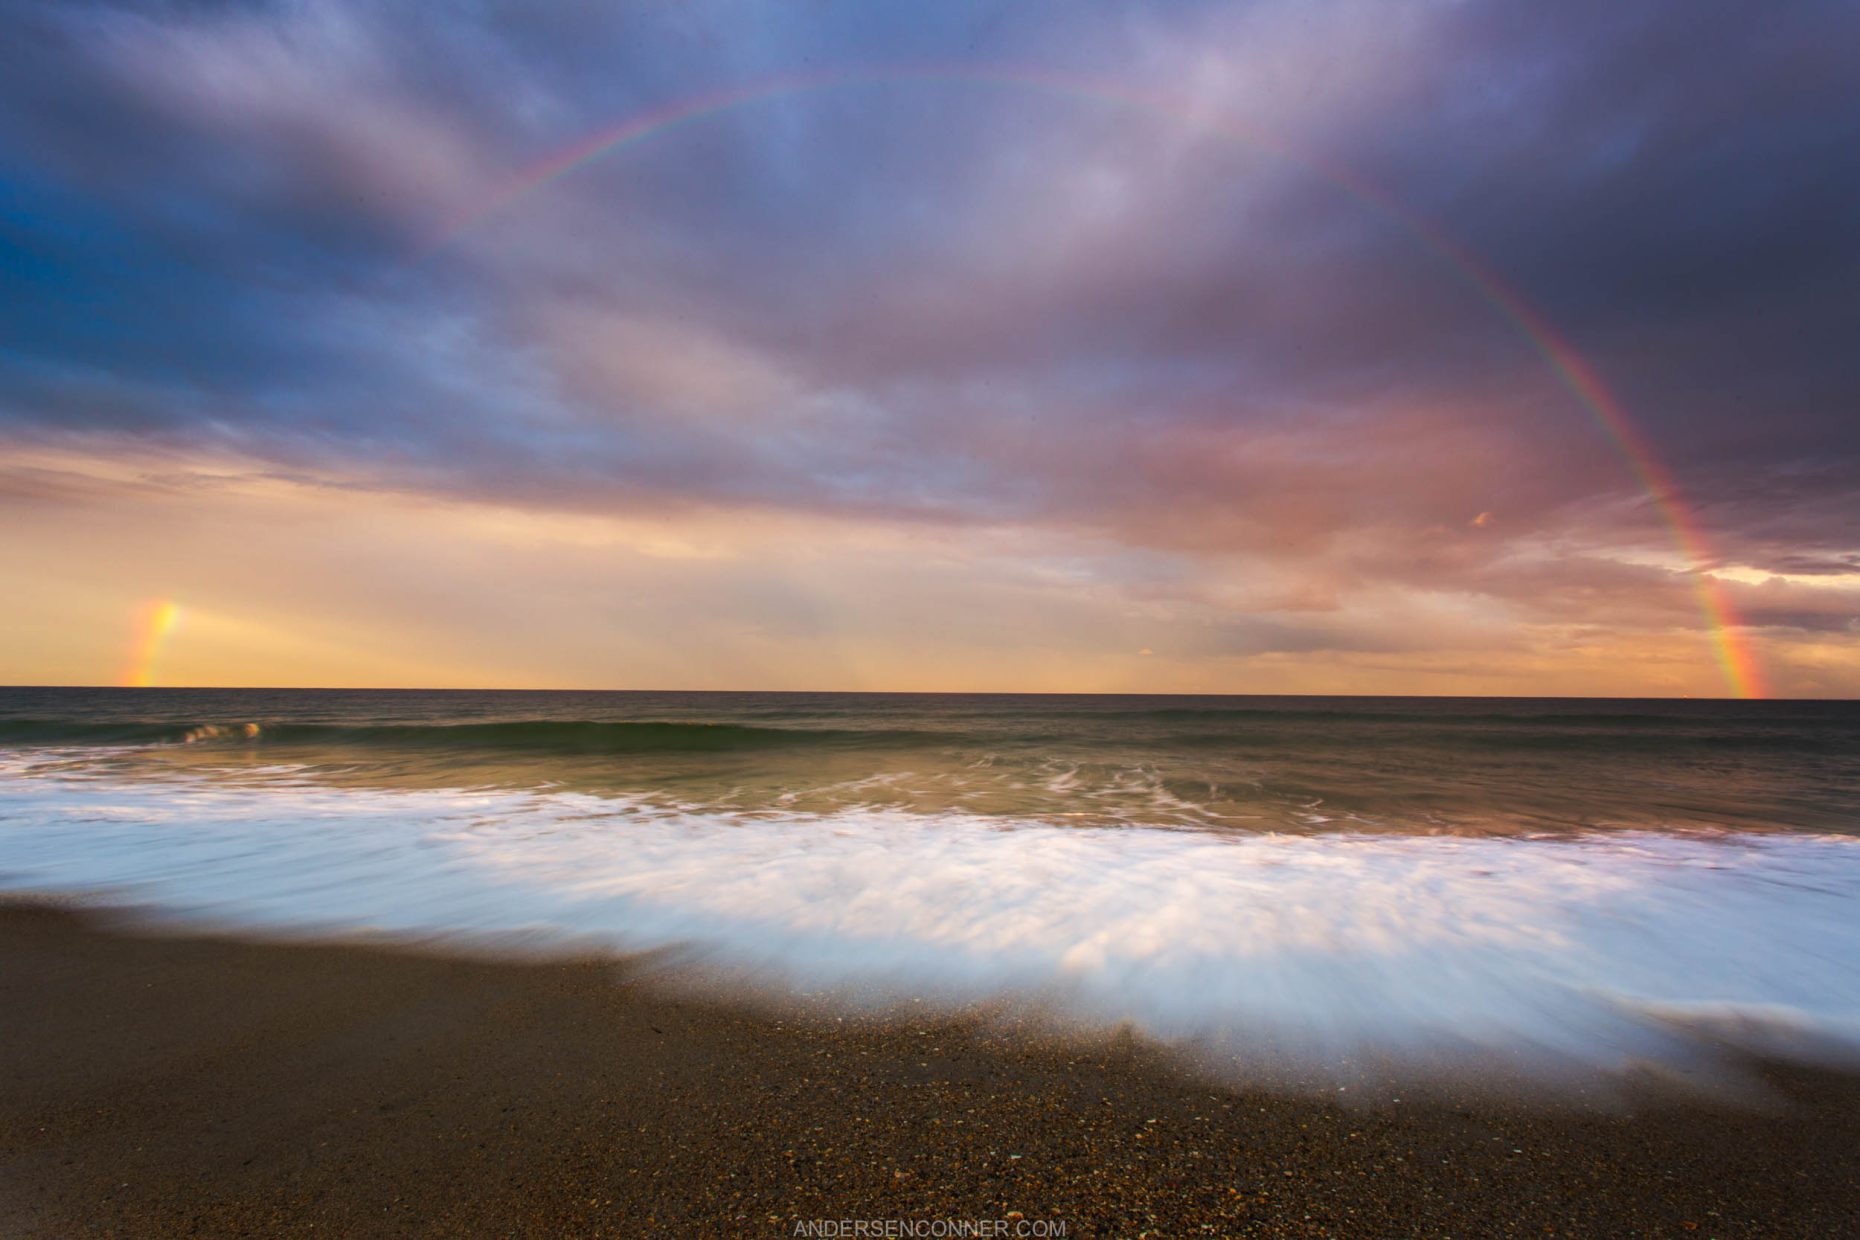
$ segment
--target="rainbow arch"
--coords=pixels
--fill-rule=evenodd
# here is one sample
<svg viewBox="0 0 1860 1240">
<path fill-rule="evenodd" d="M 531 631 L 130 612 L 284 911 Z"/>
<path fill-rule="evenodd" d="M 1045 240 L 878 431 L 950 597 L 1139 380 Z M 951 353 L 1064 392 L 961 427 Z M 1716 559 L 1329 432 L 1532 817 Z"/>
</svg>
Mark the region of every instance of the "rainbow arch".
<svg viewBox="0 0 1860 1240">
<path fill-rule="evenodd" d="M 1756 699 L 1765 695 L 1761 668 L 1721 582 L 1707 571 L 1718 560 L 1675 482 L 1618 400 L 1582 356 L 1518 290 L 1506 283 L 1465 248 L 1411 212 L 1376 185 L 1340 166 L 1285 146 L 1269 134 L 1206 113 L 1189 102 L 1111 81 L 1018 66 L 954 65 L 895 65 L 836 70 L 772 78 L 682 99 L 602 128 L 526 166 L 481 202 L 446 219 L 411 258 L 415 263 L 553 182 L 602 157 L 676 129 L 740 107 L 831 88 L 903 82 L 949 82 L 1036 90 L 1134 110 L 1261 149 L 1331 184 L 1396 223 L 1449 268 L 1520 333 L 1619 450 L 1688 564 L 1697 607 L 1708 631 L 1716 662 L 1731 696 Z"/>
</svg>

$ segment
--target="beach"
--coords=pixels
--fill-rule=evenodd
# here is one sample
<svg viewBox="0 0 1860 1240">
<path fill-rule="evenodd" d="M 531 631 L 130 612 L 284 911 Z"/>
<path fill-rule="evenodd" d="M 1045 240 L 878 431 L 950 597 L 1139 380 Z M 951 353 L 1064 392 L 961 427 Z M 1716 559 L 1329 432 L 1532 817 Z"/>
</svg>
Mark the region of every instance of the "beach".
<svg viewBox="0 0 1860 1240">
<path fill-rule="evenodd" d="M 26 690 L 0 696 L 0 1235 L 1077 1236 L 1844 1236 L 1860 1213 L 1860 842 L 1852 834 L 1860 717 L 1849 704 L 855 695 Z"/>
<path fill-rule="evenodd" d="M 1759 1067 L 1765 1098 L 1720 1104 L 1649 1088 L 1546 1107 L 1491 1095 L 1361 1103 L 1216 1085 L 1181 1072 L 1159 1049 L 1128 1035 L 1060 1044 L 957 1018 L 862 1020 L 792 1012 L 665 988 L 650 961 L 590 956 L 495 957 L 399 946 L 263 941 L 29 903 L 0 912 L 0 1230 L 9 1235 L 792 1235 L 833 1224 L 1000 1220 L 1003 1227 L 1064 1224 L 1066 1235 L 1529 1236 L 1838 1236 L 1860 1215 L 1860 1081 L 1809 1067 Z"/>
</svg>

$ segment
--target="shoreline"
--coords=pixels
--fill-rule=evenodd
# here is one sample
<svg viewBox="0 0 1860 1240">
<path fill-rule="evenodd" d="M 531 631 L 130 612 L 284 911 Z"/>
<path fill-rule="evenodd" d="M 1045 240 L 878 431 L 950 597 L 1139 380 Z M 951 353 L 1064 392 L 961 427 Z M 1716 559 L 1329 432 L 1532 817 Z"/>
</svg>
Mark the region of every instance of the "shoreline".
<svg viewBox="0 0 1860 1240">
<path fill-rule="evenodd" d="M 1174 1071 L 1168 1053 L 1131 1039 L 1025 1040 L 954 1018 L 841 1022 L 703 997 L 652 982 L 646 962 L 584 956 L 493 959 L 396 945 L 262 940 L 219 931 L 140 927 L 102 912 L 11 900 L 0 907 L 0 1232 L 10 1235 L 335 1234 L 793 1235 L 813 1220 L 1005 1220 L 1065 1223 L 1065 1235 L 1841 1235 L 1860 1210 L 1860 1077 L 1825 1069 L 1756 1065 L 1773 1098 L 1762 1108 L 1647 1094 L 1626 1111 L 1545 1110 L 1490 1094 L 1370 1106 L 1221 1086 Z"/>
</svg>

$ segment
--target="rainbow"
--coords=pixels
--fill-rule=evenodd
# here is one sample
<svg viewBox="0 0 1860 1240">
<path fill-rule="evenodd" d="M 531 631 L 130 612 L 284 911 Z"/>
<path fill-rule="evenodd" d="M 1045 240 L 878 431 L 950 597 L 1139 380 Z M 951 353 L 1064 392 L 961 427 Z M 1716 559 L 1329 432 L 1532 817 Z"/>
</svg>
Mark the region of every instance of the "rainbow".
<svg viewBox="0 0 1860 1240">
<path fill-rule="evenodd" d="M 167 638 L 177 626 L 181 618 L 181 607 L 174 600 L 155 600 L 140 607 L 136 634 L 122 684 L 129 687 L 149 687 L 153 682 L 155 665 Z"/>
<path fill-rule="evenodd" d="M 600 129 L 523 168 L 484 200 L 448 218 L 411 257 L 415 263 L 555 181 L 600 158 L 681 127 L 744 106 L 831 88 L 904 82 L 947 82 L 1038 90 L 1137 111 L 1260 149 L 1317 176 L 1397 224 L 1455 273 L 1519 332 L 1625 457 L 1635 477 L 1667 527 L 1682 558 L 1723 679 L 1732 696 L 1748 699 L 1765 696 L 1760 666 L 1721 582 L 1709 572 L 1718 560 L 1673 479 L 1598 374 L 1528 301 L 1464 248 L 1409 211 L 1382 189 L 1344 168 L 1287 147 L 1265 133 L 1210 116 L 1192 103 L 1117 83 L 1023 67 L 906 65 L 857 68 L 775 78 L 679 100 Z"/>
</svg>

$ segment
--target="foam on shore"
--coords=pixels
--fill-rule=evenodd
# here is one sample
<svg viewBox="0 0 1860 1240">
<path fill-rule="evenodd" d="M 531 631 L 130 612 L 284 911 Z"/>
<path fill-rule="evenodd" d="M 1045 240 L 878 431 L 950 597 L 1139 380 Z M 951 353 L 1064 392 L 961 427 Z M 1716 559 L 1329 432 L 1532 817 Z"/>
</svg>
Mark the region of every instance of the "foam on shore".
<svg viewBox="0 0 1860 1240">
<path fill-rule="evenodd" d="M 273 930 L 560 938 L 632 951 L 678 946 L 731 974 L 788 992 L 832 991 L 845 998 L 1020 1005 L 1091 1028 L 1125 1023 L 1241 1069 L 1345 1079 L 1369 1063 L 1503 1063 L 1545 1075 L 1647 1064 L 1687 1070 L 1708 1042 L 1782 1055 L 1823 1055 L 1854 1044 L 1860 1025 L 1860 839 L 1823 835 L 1605 833 L 1553 838 L 1232 834 L 1144 827 L 1081 827 L 887 810 L 818 815 L 671 810 L 641 801 L 552 792 L 348 789 L 291 780 L 131 779 L 0 754 L 0 885 L 15 890 L 91 892 Z"/>
</svg>

